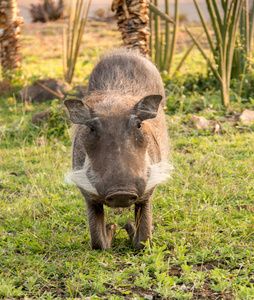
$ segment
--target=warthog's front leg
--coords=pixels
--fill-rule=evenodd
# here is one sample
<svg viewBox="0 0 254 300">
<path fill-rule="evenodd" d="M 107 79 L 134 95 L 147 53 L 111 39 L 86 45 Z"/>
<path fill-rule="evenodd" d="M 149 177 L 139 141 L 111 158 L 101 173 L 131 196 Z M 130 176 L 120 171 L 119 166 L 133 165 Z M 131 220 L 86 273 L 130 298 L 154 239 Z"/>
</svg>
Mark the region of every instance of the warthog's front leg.
<svg viewBox="0 0 254 300">
<path fill-rule="evenodd" d="M 117 227 L 118 226 L 114 223 L 107 224 L 107 226 L 105 226 L 104 215 L 103 205 L 101 204 L 92 204 L 88 202 L 87 203 L 87 212 L 90 232 L 91 240 L 91 245 L 92 249 L 109 249 L 111 246 L 112 240 L 116 231 Z"/>
<path fill-rule="evenodd" d="M 145 246 L 141 243 L 145 243 L 148 239 L 151 244 L 152 234 L 152 207 L 151 196 L 148 200 L 141 203 L 135 204 L 135 224 L 128 222 L 125 226 L 125 228 L 131 240 L 133 240 L 133 245 L 135 249 L 141 249 Z"/>
</svg>

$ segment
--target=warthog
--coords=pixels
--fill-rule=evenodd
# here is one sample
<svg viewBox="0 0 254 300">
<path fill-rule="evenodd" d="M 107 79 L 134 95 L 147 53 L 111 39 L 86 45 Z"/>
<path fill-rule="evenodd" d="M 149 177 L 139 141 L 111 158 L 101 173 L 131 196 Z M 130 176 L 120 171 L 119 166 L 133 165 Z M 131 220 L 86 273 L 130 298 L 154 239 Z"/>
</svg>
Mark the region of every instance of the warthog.
<svg viewBox="0 0 254 300">
<path fill-rule="evenodd" d="M 168 177 L 169 166 L 167 162 L 168 156 L 168 141 L 167 130 L 163 108 L 165 103 L 165 98 L 163 84 L 159 73 L 155 66 L 146 58 L 135 52 L 124 50 L 120 50 L 102 58 L 92 72 L 89 81 L 87 94 L 82 100 L 74 99 L 65 100 L 64 104 L 68 109 L 71 121 L 74 125 L 73 146 L 72 152 L 73 160 L 73 172 L 69 174 L 69 178 L 76 184 L 85 198 L 91 239 L 91 245 L 93 249 L 109 249 L 117 227 L 115 223 L 105 225 L 104 220 L 103 204 L 114 208 L 135 206 L 135 223 L 128 222 L 124 227 L 133 241 L 134 248 L 141 249 L 148 239 L 151 243 L 152 211 L 151 198 L 156 185 Z"/>
</svg>

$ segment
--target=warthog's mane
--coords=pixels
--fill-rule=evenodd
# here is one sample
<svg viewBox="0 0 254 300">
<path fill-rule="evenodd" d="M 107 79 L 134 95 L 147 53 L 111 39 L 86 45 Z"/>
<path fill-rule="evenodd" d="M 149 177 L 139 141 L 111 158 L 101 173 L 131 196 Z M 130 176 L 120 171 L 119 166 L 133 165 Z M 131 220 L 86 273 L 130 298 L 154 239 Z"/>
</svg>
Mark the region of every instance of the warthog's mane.
<svg viewBox="0 0 254 300">
<path fill-rule="evenodd" d="M 143 56 L 137 51 L 120 48 L 106 53 L 102 56 L 90 75 L 88 86 L 88 92 L 103 91 L 117 91 L 123 94 L 130 94 L 140 96 L 140 99 L 145 96 L 154 94 L 158 94 L 164 96 L 164 89 L 162 80 L 159 72 L 151 61 Z M 164 98 L 161 105 L 164 106 Z"/>
<path fill-rule="evenodd" d="M 132 94 L 127 94 L 117 91 L 112 90 L 109 90 L 105 91 L 96 91 L 89 93 L 87 93 L 82 101 L 95 111 L 95 112 L 101 114 L 99 115 L 112 116 L 112 113 L 118 115 L 119 115 L 123 112 L 128 112 L 128 110 L 132 108 L 132 107 L 143 97 Z M 120 102 L 119 99 L 123 99 Z"/>
</svg>

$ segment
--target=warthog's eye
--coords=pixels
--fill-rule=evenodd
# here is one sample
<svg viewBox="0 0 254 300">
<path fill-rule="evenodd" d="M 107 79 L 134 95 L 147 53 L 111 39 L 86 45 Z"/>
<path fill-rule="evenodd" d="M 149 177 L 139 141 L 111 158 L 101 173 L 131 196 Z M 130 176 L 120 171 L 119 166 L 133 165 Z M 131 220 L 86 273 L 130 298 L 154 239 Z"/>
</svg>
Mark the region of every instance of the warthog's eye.
<svg viewBox="0 0 254 300">
<path fill-rule="evenodd" d="M 98 132 L 95 126 L 91 124 L 88 125 L 88 130 L 89 130 L 88 132 L 91 138 L 97 138 L 99 137 Z"/>
<path fill-rule="evenodd" d="M 98 122 L 95 121 L 97 120 L 91 120 L 91 121 L 89 120 L 86 124 L 88 128 L 88 133 L 90 133 L 90 135 L 94 137 L 98 137 L 99 126 Z"/>
<path fill-rule="evenodd" d="M 90 133 L 92 136 L 97 138 L 98 136 L 97 130 L 96 130 L 95 126 L 91 125 L 90 128 Z"/>
<path fill-rule="evenodd" d="M 137 120 L 136 126 L 139 130 L 142 126 L 142 122 L 139 120 Z"/>
<path fill-rule="evenodd" d="M 145 133 L 143 129 L 143 124 L 141 120 L 137 119 L 135 121 L 135 125 L 134 129 L 135 127 L 134 133 L 136 144 L 137 145 L 141 147 L 143 147 L 145 138 Z"/>
</svg>

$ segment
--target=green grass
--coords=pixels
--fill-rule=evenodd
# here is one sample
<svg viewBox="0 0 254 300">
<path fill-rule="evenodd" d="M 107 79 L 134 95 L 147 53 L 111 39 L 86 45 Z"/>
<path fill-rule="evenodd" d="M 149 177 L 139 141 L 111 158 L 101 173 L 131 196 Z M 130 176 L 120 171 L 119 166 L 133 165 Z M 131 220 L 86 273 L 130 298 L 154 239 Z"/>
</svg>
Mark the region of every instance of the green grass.
<svg viewBox="0 0 254 300">
<path fill-rule="evenodd" d="M 91 251 L 85 203 L 77 188 L 66 183 L 64 177 L 71 167 L 70 123 L 59 102 L 39 104 L 23 103 L 11 95 L 1 96 L 0 125 L 0 298 L 7 299 L 150 299 L 203 299 L 254 299 L 254 175 L 254 127 L 232 122 L 225 114 L 237 114 L 246 106 L 236 102 L 227 113 L 219 105 L 219 95 L 215 93 L 197 94 L 185 93 L 184 89 L 177 90 L 168 89 L 167 117 L 172 148 L 172 160 L 175 168 L 171 180 L 157 189 L 153 198 L 153 247 L 147 245 L 142 252 L 133 251 L 123 227 L 127 220 L 133 219 L 133 209 L 119 211 L 106 208 L 106 222 L 117 222 L 119 228 L 110 251 Z M 48 73 L 45 66 L 49 64 L 45 56 L 43 61 L 23 61 L 23 77 L 13 78 L 14 93 L 22 83 L 32 81 L 36 76 L 47 77 Z M 218 121 L 223 129 L 217 134 L 192 128 L 187 114 L 196 113 Z M 76 74 L 76 82 L 82 81 L 81 74 L 89 74 L 93 64 L 89 62 L 82 67 L 82 60 L 96 60 L 97 50 L 83 44 L 83 53 Z M 32 114 L 48 107 L 52 111 L 50 123 L 35 126 L 30 123 Z M 52 52 L 54 63 L 50 75 L 60 77 L 61 67 L 57 67 L 58 50 Z M 181 108 L 178 96 L 187 95 Z M 26 41 L 32 44 L 36 37 L 29 36 Z M 53 38 L 50 26 L 48 38 Z M 212 102 L 216 112 L 209 109 Z"/>
</svg>

